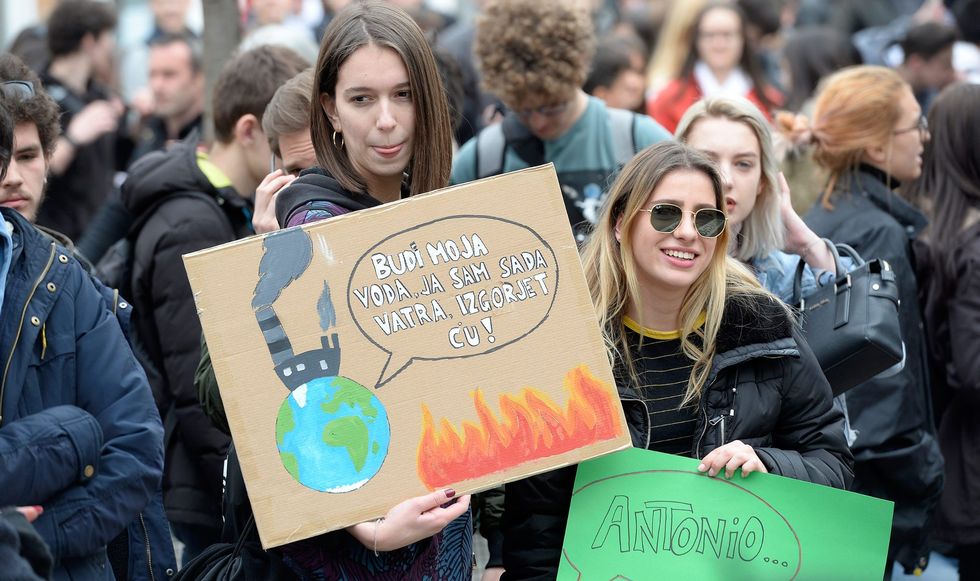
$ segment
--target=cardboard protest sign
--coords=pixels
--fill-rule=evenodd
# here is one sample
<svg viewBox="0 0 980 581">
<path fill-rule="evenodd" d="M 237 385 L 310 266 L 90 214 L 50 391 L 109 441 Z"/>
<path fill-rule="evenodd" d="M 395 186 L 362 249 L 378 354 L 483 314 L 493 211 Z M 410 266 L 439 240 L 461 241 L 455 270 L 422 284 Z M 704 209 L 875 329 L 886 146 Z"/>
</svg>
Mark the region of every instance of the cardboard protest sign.
<svg viewBox="0 0 980 581">
<path fill-rule="evenodd" d="M 740 471 L 730 480 L 697 472 L 698 460 L 637 449 L 631 449 L 581 464 L 578 468 L 558 579 L 563 580 L 610 579 L 649 579 L 653 570 L 658 578 L 773 580 L 866 580 L 883 578 L 894 503 L 776 475 L 753 473 L 743 479 Z"/>
<path fill-rule="evenodd" d="M 625 423 L 553 167 L 546 166 L 465 185 L 184 256 L 263 546 L 272 547 L 378 517 L 402 500 L 448 486 L 464 494 L 630 446 Z"/>
</svg>

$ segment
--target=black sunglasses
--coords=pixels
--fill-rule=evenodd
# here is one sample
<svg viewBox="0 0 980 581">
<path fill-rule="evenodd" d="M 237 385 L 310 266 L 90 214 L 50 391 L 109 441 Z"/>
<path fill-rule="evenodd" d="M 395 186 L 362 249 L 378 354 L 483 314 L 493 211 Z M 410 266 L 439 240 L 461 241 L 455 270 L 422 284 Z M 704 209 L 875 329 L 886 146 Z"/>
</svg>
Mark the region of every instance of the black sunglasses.
<svg viewBox="0 0 980 581">
<path fill-rule="evenodd" d="M 0 91 L 6 98 L 29 99 L 35 95 L 35 91 L 32 83 L 21 80 L 12 80 L 0 82 Z"/>
<path fill-rule="evenodd" d="M 659 232 L 666 233 L 671 233 L 679 226 L 685 213 L 682 208 L 674 204 L 660 203 L 649 209 L 642 209 L 641 211 L 650 212 L 652 227 Z M 727 219 L 725 214 L 720 210 L 712 208 L 703 208 L 691 213 L 694 215 L 694 225 L 699 235 L 705 238 L 714 238 L 720 235 L 724 230 Z"/>
</svg>

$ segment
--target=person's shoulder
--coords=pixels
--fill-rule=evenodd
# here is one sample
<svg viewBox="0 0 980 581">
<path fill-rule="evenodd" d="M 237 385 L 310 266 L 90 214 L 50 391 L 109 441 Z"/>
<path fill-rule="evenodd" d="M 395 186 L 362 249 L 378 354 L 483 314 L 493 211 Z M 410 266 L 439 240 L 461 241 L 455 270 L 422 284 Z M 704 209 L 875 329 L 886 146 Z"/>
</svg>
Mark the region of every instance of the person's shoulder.
<svg viewBox="0 0 980 581">
<path fill-rule="evenodd" d="M 453 159 L 450 180 L 450 184 L 455 185 L 469 182 L 476 179 L 476 160 L 478 141 L 483 134 L 488 130 L 492 129 L 492 126 L 483 129 L 475 136 L 471 138 L 460 147 Z M 499 131 L 499 127 L 495 130 Z"/>
<path fill-rule="evenodd" d="M 776 296 L 766 292 L 729 292 L 726 296 L 725 307 L 717 341 L 717 352 L 721 353 L 749 345 L 762 345 L 791 337 L 794 323 L 787 307 Z"/>
<path fill-rule="evenodd" d="M 635 138 L 640 149 L 666 140 L 672 139 L 672 135 L 659 123 L 654 119 L 648 115 L 639 113 L 634 113 L 635 119 Z"/>
</svg>

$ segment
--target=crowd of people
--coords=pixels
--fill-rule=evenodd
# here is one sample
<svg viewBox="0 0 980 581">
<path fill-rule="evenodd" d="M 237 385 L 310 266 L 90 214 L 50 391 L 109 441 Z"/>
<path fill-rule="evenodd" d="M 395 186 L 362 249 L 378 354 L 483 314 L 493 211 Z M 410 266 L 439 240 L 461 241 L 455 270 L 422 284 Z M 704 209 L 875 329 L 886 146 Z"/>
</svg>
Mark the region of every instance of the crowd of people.
<svg viewBox="0 0 980 581">
<path fill-rule="evenodd" d="M 771 473 L 890 500 L 896 506 L 884 571 L 922 572 L 936 552 L 957 560 L 961 579 L 980 579 L 980 485 L 976 482 L 980 396 L 980 1 L 654 0 L 484 0 L 473 19 L 444 15 L 419 0 L 324 0 L 322 21 L 306 23 L 293 2 L 247 1 L 245 40 L 219 71 L 205 71 L 200 36 L 187 26 L 188 1 L 148 0 L 155 22 L 142 50 L 116 55 L 114 4 L 98 0 L 60 0 L 42 26 L 25 30 L 0 59 L 0 579 L 165 579 L 204 568 L 219 548 L 238 545 L 248 579 L 471 579 L 474 535 L 489 544 L 483 579 L 553 579 L 557 573 L 575 473 L 573 465 L 470 496 L 446 489 L 398 503 L 381 519 L 264 551 L 253 528 L 249 499 L 181 255 L 244 238 L 358 211 L 446 187 L 550 162 L 554 164 L 634 447 L 696 458 L 709 477 Z M 802 332 L 795 301 L 845 278 L 855 261 L 837 257 L 836 243 L 887 262 L 897 280 L 903 361 L 840 394 L 832 387 Z"/>
</svg>

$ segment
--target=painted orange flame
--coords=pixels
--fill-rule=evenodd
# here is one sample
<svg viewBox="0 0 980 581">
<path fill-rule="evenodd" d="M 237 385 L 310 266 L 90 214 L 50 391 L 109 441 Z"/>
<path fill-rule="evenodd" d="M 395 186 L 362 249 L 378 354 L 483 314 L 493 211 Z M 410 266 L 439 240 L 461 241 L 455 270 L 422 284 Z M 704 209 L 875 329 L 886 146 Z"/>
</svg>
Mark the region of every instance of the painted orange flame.
<svg viewBox="0 0 980 581">
<path fill-rule="evenodd" d="M 584 364 L 568 372 L 563 385 L 570 394 L 566 410 L 562 411 L 548 396 L 533 388 L 524 388 L 518 396 L 500 395 L 500 409 L 503 421 L 499 421 L 486 403 L 482 391 L 478 389 L 472 393 L 480 425 L 467 421 L 462 422 L 462 436 L 446 418 L 441 419 L 438 430 L 428 408 L 422 404 L 423 432 L 418 451 L 418 472 L 423 482 L 432 489 L 487 475 L 533 460 L 549 457 L 619 436 L 623 433 L 617 401 L 612 388 L 591 375 Z"/>
</svg>

